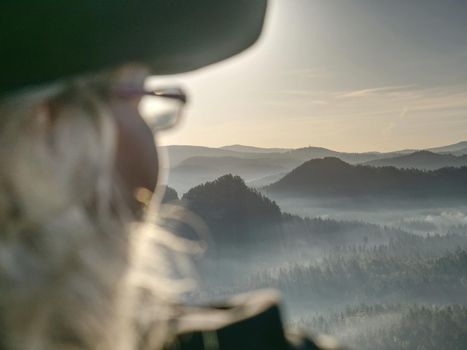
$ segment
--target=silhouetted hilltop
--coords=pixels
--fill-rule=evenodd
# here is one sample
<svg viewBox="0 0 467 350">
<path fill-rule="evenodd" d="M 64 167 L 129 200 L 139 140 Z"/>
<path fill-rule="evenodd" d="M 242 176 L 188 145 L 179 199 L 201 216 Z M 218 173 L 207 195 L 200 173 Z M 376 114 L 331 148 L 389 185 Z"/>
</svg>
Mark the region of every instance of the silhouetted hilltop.
<svg viewBox="0 0 467 350">
<path fill-rule="evenodd" d="M 277 204 L 255 190 L 248 188 L 239 176 L 234 176 L 229 174 L 221 177 L 213 181 L 197 186 L 193 188 L 183 195 L 182 199 L 188 203 L 188 207 L 202 218 L 208 225 L 211 230 L 216 233 L 218 239 L 220 235 L 223 240 L 229 240 L 233 236 L 237 237 L 241 235 L 245 235 L 253 229 L 267 225 L 273 225 L 279 223 L 282 215 L 280 209 Z"/>
<path fill-rule="evenodd" d="M 467 197 L 467 167 L 457 168 L 445 168 L 434 171 L 426 171 L 410 169 L 398 169 L 394 167 L 384 167 L 356 166 L 348 164 L 337 158 L 323 158 L 306 162 L 275 183 L 264 188 L 266 192 L 279 195 L 292 195 L 296 197 L 318 196 L 331 197 L 382 196 L 397 198 L 430 198 L 434 197 L 458 198 Z"/>
<path fill-rule="evenodd" d="M 366 165 L 379 167 L 388 166 L 393 166 L 399 168 L 405 168 L 407 169 L 412 168 L 426 170 L 434 170 L 446 167 L 458 167 L 467 166 L 467 155 L 461 156 L 456 156 L 449 154 L 440 154 L 427 151 L 418 151 L 408 155 L 404 155 L 392 158 L 380 159 L 364 163 Z"/>
<path fill-rule="evenodd" d="M 326 157 L 333 157 L 338 158 L 352 164 L 356 164 L 364 162 L 393 156 L 398 153 L 382 153 L 376 152 L 354 153 L 340 152 L 320 147 L 306 147 L 289 151 L 287 154 L 294 158 L 299 160 L 304 161 L 312 159 L 318 159 Z"/>
</svg>

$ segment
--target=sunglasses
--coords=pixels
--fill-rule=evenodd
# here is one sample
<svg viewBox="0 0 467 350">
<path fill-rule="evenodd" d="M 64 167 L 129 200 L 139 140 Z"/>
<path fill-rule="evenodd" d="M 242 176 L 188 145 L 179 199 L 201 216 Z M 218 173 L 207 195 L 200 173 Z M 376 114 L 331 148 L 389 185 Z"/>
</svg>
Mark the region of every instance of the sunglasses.
<svg viewBox="0 0 467 350">
<path fill-rule="evenodd" d="M 176 126 L 182 118 L 184 108 L 187 103 L 187 94 L 179 87 L 165 87 L 147 90 L 147 89 L 128 86 L 113 86 L 110 90 L 113 96 L 137 100 L 139 113 L 154 133 L 170 129 Z"/>
</svg>

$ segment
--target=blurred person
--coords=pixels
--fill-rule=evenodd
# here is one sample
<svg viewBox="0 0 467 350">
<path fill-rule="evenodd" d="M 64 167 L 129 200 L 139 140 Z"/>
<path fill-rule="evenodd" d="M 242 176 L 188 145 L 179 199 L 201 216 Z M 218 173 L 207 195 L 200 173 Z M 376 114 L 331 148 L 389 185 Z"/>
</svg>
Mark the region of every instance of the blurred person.
<svg viewBox="0 0 467 350">
<path fill-rule="evenodd" d="M 261 31 L 266 7 L 266 1 L 161 1 L 157 0 L 100 2 L 92 1 L 43 2 L 5 0 L 0 6 L 3 74 L 0 83 L 0 224 L 2 228 L 0 246 L 0 350 L 73 350 L 81 349 L 106 350 L 159 349 L 166 347 L 185 349 L 268 349 L 317 348 L 311 341 L 301 337 L 296 344 L 286 337 L 279 315 L 277 296 L 267 293 L 239 296 L 218 308 L 186 308 L 177 304 L 178 281 L 169 276 L 170 265 L 177 262 L 169 252 L 177 249 L 177 240 L 157 227 L 160 169 L 154 133 L 175 124 L 187 99 L 182 89 L 173 87 L 147 90 L 144 83 L 149 75 L 180 73 L 200 68 L 235 55 L 255 43 Z M 141 104 L 146 98 L 164 100 L 168 109 L 158 115 L 141 112 Z"/>
</svg>

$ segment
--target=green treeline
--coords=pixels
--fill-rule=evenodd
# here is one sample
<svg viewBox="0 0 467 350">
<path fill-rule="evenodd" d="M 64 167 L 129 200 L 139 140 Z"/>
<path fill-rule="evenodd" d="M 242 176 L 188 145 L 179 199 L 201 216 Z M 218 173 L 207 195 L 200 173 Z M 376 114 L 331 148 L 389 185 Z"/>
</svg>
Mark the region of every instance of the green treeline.
<svg viewBox="0 0 467 350">
<path fill-rule="evenodd" d="M 383 254 L 363 253 L 347 256 L 329 256 L 320 262 L 309 265 L 295 265 L 275 271 L 265 271 L 254 276 L 247 287 L 254 288 L 275 287 L 287 294 L 290 298 L 299 302 L 314 300 L 329 306 L 344 300 L 348 303 L 360 302 L 364 300 L 383 300 L 389 302 L 400 300 L 434 303 L 442 303 L 446 300 L 458 303 L 467 303 L 467 251 L 460 249 L 437 257 L 406 257 L 388 256 Z"/>
<path fill-rule="evenodd" d="M 342 221 L 319 218 L 306 218 L 284 213 L 276 203 L 258 191 L 247 187 L 239 176 L 226 175 L 218 179 L 193 188 L 182 197 L 189 209 L 200 217 L 211 229 L 212 243 L 200 264 L 209 287 L 193 296 L 196 300 L 221 299 L 228 295 L 263 288 L 278 288 L 284 296 L 286 306 L 294 316 L 293 323 L 315 334 L 332 334 L 354 349 L 371 350 L 404 350 L 467 349 L 467 233 L 465 224 L 449 225 L 441 235 L 428 232 L 433 226 L 424 222 L 408 221 L 421 235 L 407 232 L 395 226 L 376 225 L 358 221 Z M 396 168 L 382 168 L 370 171 L 367 167 L 355 167 L 339 161 L 339 165 L 357 172 L 361 179 L 349 175 L 350 182 L 356 184 L 368 180 L 368 171 L 375 175 L 374 185 L 383 178 L 402 175 L 415 183 L 417 178 L 422 182 L 440 178 L 453 182 L 444 189 L 463 191 L 467 184 L 459 175 L 467 169 L 444 169 L 435 172 L 405 171 L 401 173 Z M 345 182 L 346 174 L 334 171 L 333 175 L 313 174 L 328 183 L 335 181 Z"/>
<path fill-rule="evenodd" d="M 317 316 L 306 319 L 301 319 L 293 325 L 310 330 L 317 334 L 326 334 L 336 336 L 341 342 L 350 346 L 354 349 L 367 350 L 416 350 L 420 349 L 427 350 L 465 350 L 467 345 L 467 307 L 459 305 L 435 306 L 409 305 L 387 305 L 383 304 L 369 305 L 362 304 L 357 306 L 347 307 L 344 311 L 322 316 Z"/>
</svg>

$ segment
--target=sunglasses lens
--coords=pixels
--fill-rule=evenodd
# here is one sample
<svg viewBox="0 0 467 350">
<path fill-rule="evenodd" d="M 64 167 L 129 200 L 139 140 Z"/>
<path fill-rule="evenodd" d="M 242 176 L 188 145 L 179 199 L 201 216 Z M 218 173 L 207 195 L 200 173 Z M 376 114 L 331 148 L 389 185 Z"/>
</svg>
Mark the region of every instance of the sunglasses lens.
<svg viewBox="0 0 467 350">
<path fill-rule="evenodd" d="M 138 107 L 141 115 L 146 122 L 151 128 L 155 132 L 172 128 L 174 126 L 178 123 L 183 107 L 183 103 L 175 99 L 161 98 L 157 96 L 144 96 L 141 100 Z"/>
</svg>

